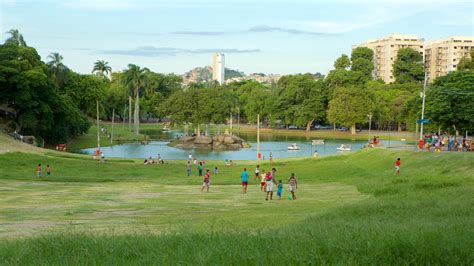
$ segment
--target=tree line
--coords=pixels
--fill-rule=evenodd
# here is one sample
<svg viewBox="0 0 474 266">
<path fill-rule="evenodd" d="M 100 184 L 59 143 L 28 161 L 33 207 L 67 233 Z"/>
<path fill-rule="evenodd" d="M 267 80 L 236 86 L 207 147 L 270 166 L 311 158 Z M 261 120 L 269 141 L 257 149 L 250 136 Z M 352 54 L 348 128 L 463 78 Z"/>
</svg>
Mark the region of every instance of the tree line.
<svg viewBox="0 0 474 266">
<path fill-rule="evenodd" d="M 91 68 L 91 74 L 78 74 L 64 65 L 62 56 L 56 53 L 49 54 L 47 63 L 42 61 L 34 48 L 27 46 L 23 36 L 16 30 L 10 30 L 10 37 L 0 47 L 0 106 L 7 106 L 15 111 L 15 116 L 11 123 L 16 130 L 43 138 L 50 142 L 61 142 L 86 132 L 96 114 L 96 102 L 100 107 L 100 119 L 110 120 L 113 112 L 122 120 L 127 119 L 134 122 L 133 131 L 139 133 L 139 123 L 149 118 L 167 118 L 173 123 L 184 127 L 226 123 L 229 118 L 239 114 L 242 120 L 255 124 L 258 113 L 262 122 L 268 125 L 295 125 L 309 130 L 314 123 L 348 126 L 355 135 L 357 125 L 365 125 L 371 119 L 376 129 L 393 128 L 414 130 L 421 111 L 421 99 L 419 94 L 422 90 L 424 76 L 423 59 L 420 53 L 409 48 L 401 48 L 393 65 L 394 83 L 386 84 L 381 80 L 373 80 L 373 52 L 368 48 L 362 47 L 354 49 L 350 56 L 344 54 L 335 60 L 333 69 L 324 78 L 308 74 L 284 75 L 276 84 L 264 85 L 251 80 L 220 85 L 216 82 L 192 83 L 184 87 L 180 76 L 153 72 L 146 68 L 131 63 L 124 71 L 114 73 L 106 61 L 98 60 Z M 426 117 L 434 121 L 428 127 L 450 130 L 473 130 L 474 114 L 474 65 L 474 52 L 470 58 L 465 58 L 458 64 L 459 70 L 437 79 L 428 87 L 426 101 Z"/>
</svg>

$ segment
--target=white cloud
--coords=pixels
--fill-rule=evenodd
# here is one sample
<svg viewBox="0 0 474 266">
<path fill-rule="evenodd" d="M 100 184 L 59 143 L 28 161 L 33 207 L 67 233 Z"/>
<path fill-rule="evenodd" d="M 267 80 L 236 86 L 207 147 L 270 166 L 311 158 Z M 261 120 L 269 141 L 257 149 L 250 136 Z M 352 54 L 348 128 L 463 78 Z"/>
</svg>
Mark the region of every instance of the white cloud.
<svg viewBox="0 0 474 266">
<path fill-rule="evenodd" d="M 127 9 L 132 7 L 135 5 L 131 2 L 122 0 L 123 1 L 117 0 L 78 0 L 74 1 L 64 1 L 63 6 L 70 8 L 78 8 L 89 9 L 106 10 Z"/>
</svg>

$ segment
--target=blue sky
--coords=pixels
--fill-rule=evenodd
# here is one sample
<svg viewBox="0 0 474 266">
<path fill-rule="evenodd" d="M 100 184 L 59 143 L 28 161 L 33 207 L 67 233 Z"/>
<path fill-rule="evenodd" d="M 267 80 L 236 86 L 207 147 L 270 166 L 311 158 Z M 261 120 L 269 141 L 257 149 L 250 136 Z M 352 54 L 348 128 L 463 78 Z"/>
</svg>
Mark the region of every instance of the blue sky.
<svg viewBox="0 0 474 266">
<path fill-rule="evenodd" d="M 392 33 L 413 34 L 428 40 L 457 35 L 474 36 L 474 1 L 456 0 L 437 1 L 417 0 L 335 0 L 331 1 L 287 0 L 194 0 L 155 1 L 147 0 L 81 0 L 65 0 L 61 1 L 47 0 L 0 0 L 0 28 L 2 41 L 6 38 L 5 32 L 13 28 L 20 30 L 29 45 L 35 47 L 44 60 L 49 53 L 58 52 L 64 56 L 65 64 L 77 72 L 90 73 L 93 63 L 99 59 L 108 61 L 114 70 L 123 70 L 129 62 L 145 66 L 156 72 L 175 73 L 180 74 L 197 66 L 210 65 L 212 52 L 219 51 L 226 53 L 226 66 L 249 73 L 256 72 L 288 74 L 294 73 L 317 72 L 327 73 L 332 67 L 333 61 L 342 53 L 350 53 L 351 45 Z"/>
</svg>

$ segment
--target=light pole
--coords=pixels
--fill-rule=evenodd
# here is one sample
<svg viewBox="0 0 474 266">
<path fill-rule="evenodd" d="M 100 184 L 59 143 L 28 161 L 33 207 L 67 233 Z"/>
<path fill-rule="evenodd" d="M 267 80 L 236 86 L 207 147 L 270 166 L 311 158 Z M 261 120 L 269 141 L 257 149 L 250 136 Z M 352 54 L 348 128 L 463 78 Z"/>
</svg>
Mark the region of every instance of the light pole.
<svg viewBox="0 0 474 266">
<path fill-rule="evenodd" d="M 423 139 L 423 132 L 424 120 L 423 122 L 424 117 L 425 101 L 425 97 L 427 81 L 427 73 L 425 70 L 425 75 L 423 88 L 422 97 L 422 107 L 420 129 L 420 140 Z"/>
<path fill-rule="evenodd" d="M 368 113 L 370 114 L 367 114 L 367 116 L 369 120 L 369 134 L 368 132 L 369 137 L 368 141 L 370 144 L 371 134 L 371 125 L 372 113 Z"/>
</svg>

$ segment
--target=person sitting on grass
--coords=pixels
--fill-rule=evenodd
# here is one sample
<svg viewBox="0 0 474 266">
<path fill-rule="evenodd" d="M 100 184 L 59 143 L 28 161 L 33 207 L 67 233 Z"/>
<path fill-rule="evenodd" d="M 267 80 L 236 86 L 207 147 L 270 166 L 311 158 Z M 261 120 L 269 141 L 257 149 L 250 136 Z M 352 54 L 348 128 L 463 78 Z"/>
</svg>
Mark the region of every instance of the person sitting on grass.
<svg viewBox="0 0 474 266">
<path fill-rule="evenodd" d="M 41 178 L 42 174 L 42 169 L 41 164 L 38 164 L 38 166 L 36 168 L 37 177 Z"/>
<path fill-rule="evenodd" d="M 247 192 L 248 182 L 248 175 L 246 167 L 245 169 L 244 167 L 243 171 L 240 176 L 241 177 L 242 187 L 242 192 L 245 194 Z"/>
<path fill-rule="evenodd" d="M 214 174 L 217 175 L 218 175 L 218 169 L 217 165 L 214 169 Z"/>
<path fill-rule="evenodd" d="M 203 184 L 201 190 L 201 192 L 203 192 L 205 187 L 207 190 L 207 192 L 209 192 L 210 182 L 210 173 L 208 168 L 206 171 L 206 173 L 204 177 Z"/>
<path fill-rule="evenodd" d="M 296 200 L 295 191 L 297 188 L 297 182 L 295 176 L 295 175 L 296 174 L 292 173 L 289 179 L 289 184 L 290 190 L 292 197 L 293 200 Z"/>
<path fill-rule="evenodd" d="M 273 192 L 275 181 L 274 176 L 269 170 L 266 175 L 266 192 L 267 192 L 266 196 L 266 200 L 268 200 L 269 195 L 271 201 L 273 196 Z"/>
<path fill-rule="evenodd" d="M 283 186 L 282 180 L 279 180 L 279 181 L 277 189 L 277 195 L 278 199 L 282 199 L 281 198 Z"/>
</svg>

